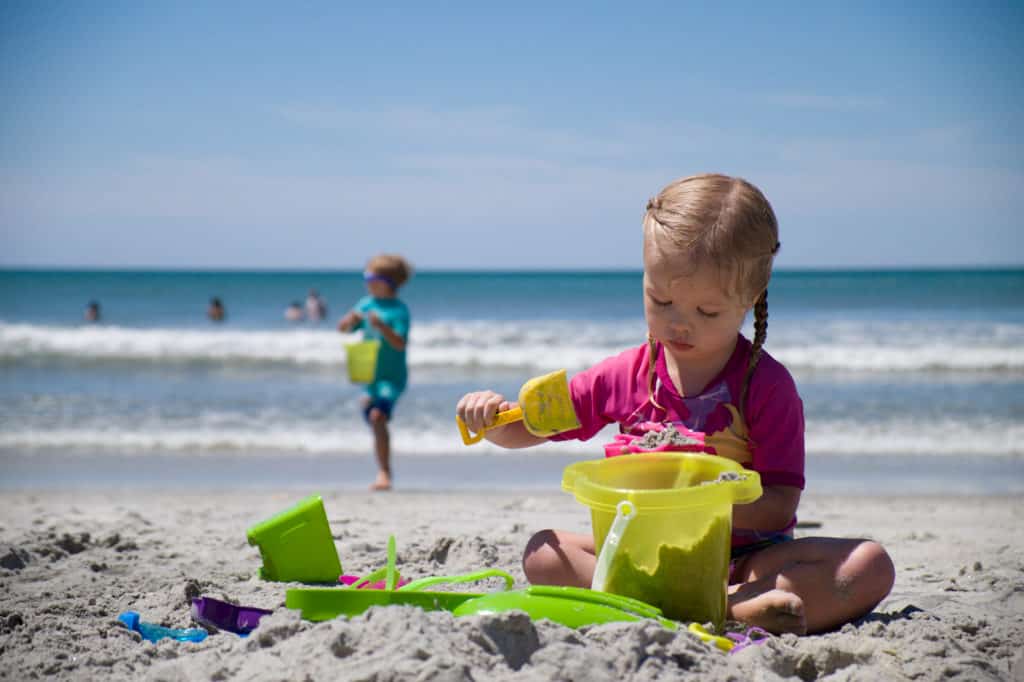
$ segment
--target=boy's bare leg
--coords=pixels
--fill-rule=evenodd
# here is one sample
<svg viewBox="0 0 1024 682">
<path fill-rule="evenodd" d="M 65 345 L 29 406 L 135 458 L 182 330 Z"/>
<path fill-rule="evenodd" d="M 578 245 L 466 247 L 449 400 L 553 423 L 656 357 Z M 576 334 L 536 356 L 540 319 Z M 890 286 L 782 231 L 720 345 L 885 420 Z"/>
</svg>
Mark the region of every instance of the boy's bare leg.
<svg viewBox="0 0 1024 682">
<path fill-rule="evenodd" d="M 729 597 L 729 617 L 773 632 L 816 633 L 831 629 L 868 613 L 887 595 L 894 582 L 895 574 L 891 559 L 881 546 L 869 540 L 830 538 L 803 538 L 769 547 L 744 558 L 733 576 L 741 582 L 731 587 Z"/>
<path fill-rule="evenodd" d="M 387 416 L 378 408 L 372 408 L 369 414 L 369 419 L 373 430 L 375 442 L 375 451 L 378 467 L 378 472 L 375 481 L 369 488 L 374 491 L 381 491 L 390 490 L 392 486 L 390 460 L 390 440 Z"/>
<path fill-rule="evenodd" d="M 593 536 L 547 529 L 534 534 L 528 543 L 523 555 L 523 569 L 530 584 L 570 586 L 590 588 L 596 561 Z"/>
</svg>

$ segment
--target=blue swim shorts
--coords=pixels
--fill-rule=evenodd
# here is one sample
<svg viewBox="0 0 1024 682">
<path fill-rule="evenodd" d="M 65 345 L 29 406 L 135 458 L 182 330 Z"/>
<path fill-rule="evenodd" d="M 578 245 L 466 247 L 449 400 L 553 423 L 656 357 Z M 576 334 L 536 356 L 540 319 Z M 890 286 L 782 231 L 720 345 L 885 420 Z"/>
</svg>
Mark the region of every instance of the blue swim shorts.
<svg viewBox="0 0 1024 682">
<path fill-rule="evenodd" d="M 363 411 L 365 420 L 369 423 L 369 412 L 375 408 L 380 409 L 385 415 L 387 419 L 391 419 L 393 408 L 405 387 L 386 380 L 378 380 L 366 386 L 366 390 L 368 399 Z"/>
<path fill-rule="evenodd" d="M 390 421 L 394 403 L 390 401 L 382 399 L 375 399 L 371 398 L 365 405 L 363 411 L 364 419 L 369 425 L 370 421 L 370 413 L 375 407 L 385 413 L 386 419 Z"/>
</svg>

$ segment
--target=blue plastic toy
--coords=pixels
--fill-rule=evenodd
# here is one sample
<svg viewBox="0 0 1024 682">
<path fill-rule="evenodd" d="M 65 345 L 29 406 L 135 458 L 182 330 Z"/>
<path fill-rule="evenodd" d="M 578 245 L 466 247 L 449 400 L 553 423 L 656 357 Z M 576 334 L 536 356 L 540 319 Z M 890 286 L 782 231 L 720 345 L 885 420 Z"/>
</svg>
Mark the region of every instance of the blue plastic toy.
<svg viewBox="0 0 1024 682">
<path fill-rule="evenodd" d="M 139 613 L 134 611 L 125 611 L 118 616 L 118 620 L 124 624 L 131 630 L 140 633 L 143 638 L 154 643 L 166 638 L 170 638 L 180 641 L 202 642 L 209 635 L 205 630 L 197 628 L 186 628 L 182 629 L 166 627 L 141 621 Z"/>
</svg>

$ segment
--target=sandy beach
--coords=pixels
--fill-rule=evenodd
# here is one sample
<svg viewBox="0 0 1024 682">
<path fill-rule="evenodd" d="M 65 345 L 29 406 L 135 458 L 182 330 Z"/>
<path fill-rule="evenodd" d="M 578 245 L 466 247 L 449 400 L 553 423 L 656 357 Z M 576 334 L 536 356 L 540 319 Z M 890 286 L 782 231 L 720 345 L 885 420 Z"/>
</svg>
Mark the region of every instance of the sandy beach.
<svg viewBox="0 0 1024 682">
<path fill-rule="evenodd" d="M 808 637 L 782 636 L 731 655 L 716 651 L 686 632 L 671 632 L 652 622 L 595 626 L 575 631 L 546 621 L 532 622 L 522 613 L 457 618 L 446 612 L 424 612 L 411 607 L 376 608 L 356 618 L 311 624 L 284 607 L 286 585 L 258 579 L 259 551 L 246 543 L 245 528 L 298 501 L 296 492 L 179 493 L 164 489 L 147 492 L 0 492 L 0 679 L 221 680 L 490 680 L 513 679 L 564 680 L 815 680 L 1001 680 L 1024 679 L 1024 508 L 1011 497 L 898 497 L 805 496 L 800 519 L 822 525 L 798 533 L 871 537 L 887 546 L 899 570 L 893 593 L 868 617 L 832 633 Z M 519 556 L 532 531 L 547 527 L 589 530 L 589 515 L 569 495 L 552 492 L 397 492 L 383 495 L 322 491 L 328 518 L 345 573 L 364 574 L 385 564 L 387 535 L 398 538 L 398 567 L 407 577 L 452 574 L 491 566 L 509 571 L 525 587 Z M 190 627 L 189 598 L 202 595 L 275 610 L 248 639 L 222 631 L 197 644 L 165 640 L 154 646 L 115 621 L 121 610 L 137 610 L 145 620 L 175 627 Z"/>
<path fill-rule="evenodd" d="M 300 682 L 685 681 L 716 682 L 1024 681 L 1024 2 L 594 3 L 7 2 L 1 7 L 0 130 L 0 681 Z M 311 543 L 297 523 L 284 530 L 285 559 L 250 543 L 249 532 L 312 497 L 322 501 L 328 527 Z M 626 454 L 663 447 L 711 453 L 699 466 L 672 468 Z M 256 609 L 244 634 L 203 619 L 202 606 Z M 456 615 L 470 596 L 500 601 L 504 590 L 534 609 Z M 562 483 L 596 509 L 597 536 L 620 539 L 591 564 L 587 537 L 541 533 L 550 529 L 593 535 L 591 512 Z M 397 593 L 394 564 L 407 581 L 489 572 L 489 576 Z M 350 605 L 345 616 L 298 608 L 306 589 Z M 532 580 L 587 582 L 609 593 L 529 585 L 521 560 L 530 540 Z M 862 611 L 893 583 L 872 611 L 825 634 L 761 634 L 765 629 L 806 631 Z M 320 572 L 270 581 L 276 568 L 297 557 Z M 570 465 L 611 456 L 612 471 L 574 477 Z M 156 637 L 165 629 L 190 630 L 193 640 Z M 422 602 L 358 608 L 374 598 Z M 374 573 L 370 591 L 349 585 Z"/>
</svg>

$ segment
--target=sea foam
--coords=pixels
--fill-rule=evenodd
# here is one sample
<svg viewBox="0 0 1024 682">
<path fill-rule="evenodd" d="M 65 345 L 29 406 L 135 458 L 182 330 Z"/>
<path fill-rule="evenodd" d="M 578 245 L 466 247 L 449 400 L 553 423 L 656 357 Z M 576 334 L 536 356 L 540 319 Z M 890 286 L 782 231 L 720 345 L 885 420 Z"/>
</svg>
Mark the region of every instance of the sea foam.
<svg viewBox="0 0 1024 682">
<path fill-rule="evenodd" d="M 0 432 L 0 448 L 21 451 L 56 449 L 67 452 L 115 451 L 140 455 L 160 451 L 198 457 L 208 453 L 232 452 L 248 458 L 270 453 L 321 454 L 367 454 L 373 451 L 372 437 L 364 424 L 351 420 L 330 424 L 299 420 L 271 423 L 252 418 L 219 427 L 208 420 L 187 421 L 183 423 L 99 424 L 39 429 L 10 426 Z M 1008 419 L 977 420 L 942 418 L 929 422 L 898 418 L 874 423 L 868 428 L 854 419 L 815 420 L 807 424 L 806 447 L 809 458 L 836 455 L 895 455 L 948 456 L 972 455 L 1006 457 L 1024 457 L 1024 424 Z M 425 455 L 470 456 L 510 452 L 485 441 L 467 448 L 461 443 L 452 420 L 417 420 L 413 422 L 397 420 L 392 427 L 392 445 L 398 456 L 413 457 Z M 543 444 L 515 455 L 577 454 L 583 457 L 603 457 L 603 444 L 611 441 L 616 429 L 609 427 L 588 442 L 570 441 Z"/>
<path fill-rule="evenodd" d="M 314 371 L 345 366 L 343 344 L 358 337 L 326 330 L 144 329 L 110 326 L 69 327 L 0 323 L 0 364 L 43 363 L 155 365 L 190 365 L 272 367 L 283 366 Z M 774 323 L 766 349 L 793 371 L 832 371 L 866 373 L 899 372 L 990 372 L 1024 374 L 1024 325 L 1001 323 L 948 323 L 941 325 L 894 323 L 859 323 L 846 321 L 809 327 L 799 324 Z M 583 323 L 564 321 L 449 322 L 437 321 L 416 325 L 411 333 L 408 360 L 411 368 L 452 370 L 455 377 L 495 370 L 539 371 L 561 366 L 573 373 L 644 340 L 644 324 L 639 320 L 612 323 Z"/>
</svg>

